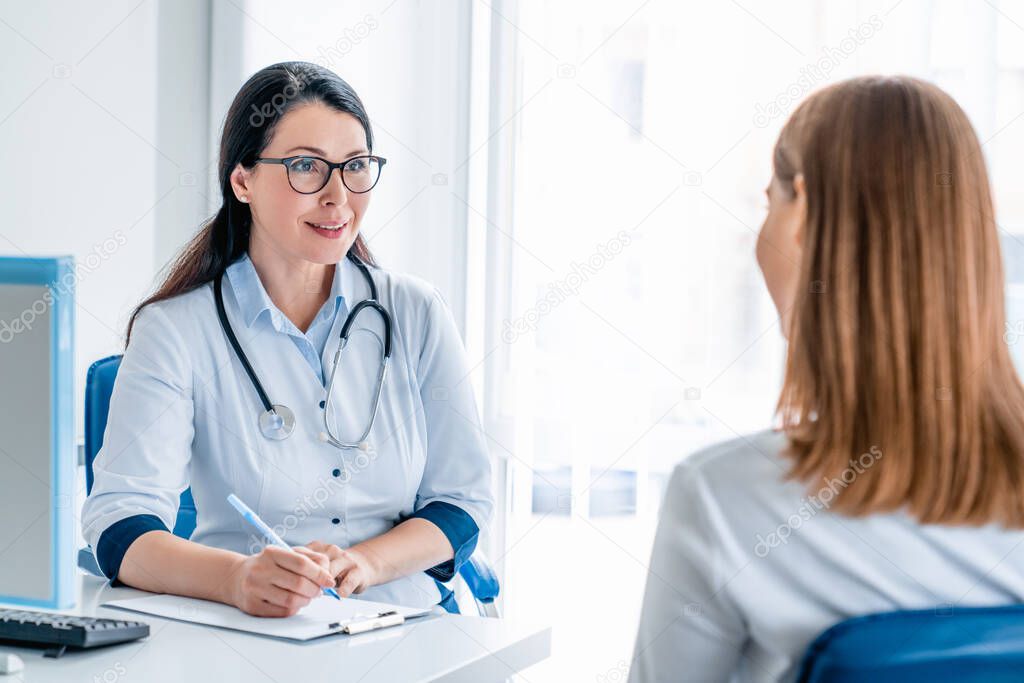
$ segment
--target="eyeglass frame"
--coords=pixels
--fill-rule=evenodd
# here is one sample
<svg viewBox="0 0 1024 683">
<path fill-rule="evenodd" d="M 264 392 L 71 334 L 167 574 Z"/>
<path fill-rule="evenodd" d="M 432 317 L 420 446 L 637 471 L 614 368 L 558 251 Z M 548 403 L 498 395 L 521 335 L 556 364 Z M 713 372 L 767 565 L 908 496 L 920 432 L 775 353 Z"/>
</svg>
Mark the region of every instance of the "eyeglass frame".
<svg viewBox="0 0 1024 683">
<path fill-rule="evenodd" d="M 387 164 L 387 159 L 376 155 L 362 155 L 350 158 L 342 162 L 331 162 L 324 158 L 313 155 L 295 155 L 290 157 L 280 158 L 256 158 L 253 163 L 276 164 L 284 166 L 286 170 L 286 175 L 289 185 L 295 192 L 306 195 L 316 194 L 322 190 L 330 181 L 331 176 L 336 167 L 339 171 L 342 183 L 348 191 L 354 194 L 363 194 L 372 190 L 379 181 L 383 168 Z M 311 159 L 320 161 L 328 166 L 328 172 L 322 185 L 314 191 L 304 192 L 295 188 L 291 181 L 288 164 L 297 159 Z M 372 159 L 376 160 L 380 168 L 378 175 L 373 185 L 366 190 L 356 191 L 350 188 L 345 181 L 344 168 L 347 164 L 359 159 Z"/>
</svg>

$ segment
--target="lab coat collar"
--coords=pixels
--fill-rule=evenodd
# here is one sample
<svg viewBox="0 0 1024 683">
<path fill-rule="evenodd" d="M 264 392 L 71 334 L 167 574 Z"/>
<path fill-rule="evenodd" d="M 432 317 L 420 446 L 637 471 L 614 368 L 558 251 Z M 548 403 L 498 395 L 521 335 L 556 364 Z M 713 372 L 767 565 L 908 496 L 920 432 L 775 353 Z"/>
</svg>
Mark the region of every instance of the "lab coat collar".
<svg viewBox="0 0 1024 683">
<path fill-rule="evenodd" d="M 334 286 L 339 287 L 338 294 L 347 294 L 347 301 L 359 301 L 370 296 L 367 284 L 363 281 L 363 277 L 353 262 L 346 256 L 339 262 L 335 271 Z M 346 300 L 346 297 L 342 296 L 342 301 Z M 335 293 L 332 287 L 332 296 Z"/>
</svg>

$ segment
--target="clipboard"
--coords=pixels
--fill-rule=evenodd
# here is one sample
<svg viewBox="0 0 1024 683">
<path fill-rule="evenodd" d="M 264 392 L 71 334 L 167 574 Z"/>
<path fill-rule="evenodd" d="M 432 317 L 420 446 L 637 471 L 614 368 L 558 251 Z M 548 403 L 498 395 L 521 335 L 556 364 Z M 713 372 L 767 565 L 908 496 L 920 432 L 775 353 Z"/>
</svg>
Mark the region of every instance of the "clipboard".
<svg viewBox="0 0 1024 683">
<path fill-rule="evenodd" d="M 104 602 L 102 606 L 142 613 L 176 620 L 252 633 L 264 636 L 299 641 L 306 641 L 333 634 L 342 633 L 352 635 L 404 624 L 406 620 L 431 613 L 429 608 L 413 608 L 346 597 L 340 601 L 327 596 L 320 595 L 293 617 L 281 618 L 255 617 L 229 605 L 200 599 L 161 594 L 144 597 Z"/>
<path fill-rule="evenodd" d="M 403 624 L 405 620 L 404 616 L 395 610 L 385 611 L 365 618 L 356 618 L 351 620 L 344 624 L 340 622 L 331 623 L 328 627 L 332 629 L 339 629 L 343 632 L 352 635 L 369 631 Z"/>
</svg>

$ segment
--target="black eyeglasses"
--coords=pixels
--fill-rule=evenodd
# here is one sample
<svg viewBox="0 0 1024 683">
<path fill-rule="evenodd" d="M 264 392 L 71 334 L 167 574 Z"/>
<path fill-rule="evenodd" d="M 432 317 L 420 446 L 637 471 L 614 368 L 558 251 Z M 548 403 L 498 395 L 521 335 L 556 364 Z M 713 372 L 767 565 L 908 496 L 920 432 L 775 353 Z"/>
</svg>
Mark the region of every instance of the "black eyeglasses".
<svg viewBox="0 0 1024 683">
<path fill-rule="evenodd" d="M 294 191 L 304 194 L 314 194 L 323 189 L 328 182 L 331 174 L 335 168 L 340 169 L 342 182 L 350 192 L 360 194 L 370 191 L 376 184 L 380 177 L 381 169 L 386 163 L 386 158 L 370 155 L 356 157 L 337 163 L 330 162 L 323 158 L 303 155 L 284 158 L 257 158 L 254 163 L 280 164 L 285 166 L 289 183 Z"/>
</svg>

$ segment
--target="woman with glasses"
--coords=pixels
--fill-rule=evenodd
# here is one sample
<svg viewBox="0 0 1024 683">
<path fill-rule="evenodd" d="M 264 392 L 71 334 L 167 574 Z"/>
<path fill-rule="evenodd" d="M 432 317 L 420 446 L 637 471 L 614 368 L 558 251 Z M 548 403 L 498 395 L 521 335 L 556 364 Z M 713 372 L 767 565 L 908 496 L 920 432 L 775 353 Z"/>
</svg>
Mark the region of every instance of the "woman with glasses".
<svg viewBox="0 0 1024 683">
<path fill-rule="evenodd" d="M 797 107 L 775 145 L 768 212 L 757 243 L 757 258 L 789 345 L 779 406 L 781 428 L 729 441 L 688 458 L 675 469 L 667 489 L 653 551 L 630 681 L 795 681 L 804 652 L 819 633 L 848 617 L 904 609 L 937 609 L 940 615 L 955 606 L 1007 605 L 1024 600 L 1024 391 L 1004 339 L 1004 287 L 1000 240 L 982 146 L 962 108 L 937 86 L 910 77 L 860 77 L 823 88 Z M 902 642 L 872 643 L 872 651 L 898 652 L 916 637 L 908 632 Z"/>
<path fill-rule="evenodd" d="M 369 201 L 387 160 L 374 154 L 370 120 L 357 94 L 338 75 L 312 64 L 292 61 L 261 69 L 240 89 L 227 114 L 220 149 L 221 208 L 182 251 L 156 292 L 140 304 L 129 321 L 126 348 L 114 387 L 103 445 L 94 463 L 95 484 L 83 510 L 83 531 L 106 577 L 141 589 L 221 601 L 260 616 L 291 616 L 325 589 L 401 605 L 455 607 L 452 593 L 443 585 L 469 556 L 491 512 L 490 468 L 459 335 L 449 309 L 435 289 L 416 278 L 379 269 L 360 234 Z M 189 541 L 173 535 L 180 494 L 190 486 L 197 507 L 197 526 Z M 250 507 L 293 551 L 272 545 L 228 503 L 231 493 Z"/>
</svg>

